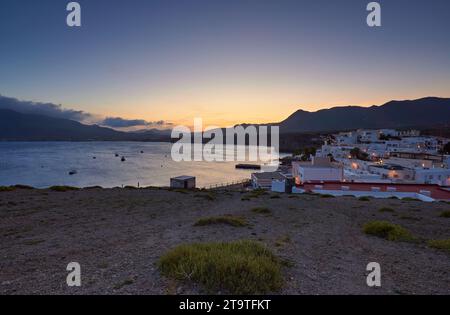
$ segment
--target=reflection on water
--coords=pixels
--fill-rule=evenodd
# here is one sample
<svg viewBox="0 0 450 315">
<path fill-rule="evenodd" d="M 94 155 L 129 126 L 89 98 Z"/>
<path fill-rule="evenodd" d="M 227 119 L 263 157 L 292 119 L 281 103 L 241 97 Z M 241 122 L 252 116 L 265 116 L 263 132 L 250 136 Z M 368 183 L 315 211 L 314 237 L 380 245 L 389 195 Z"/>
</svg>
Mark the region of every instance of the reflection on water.
<svg viewBox="0 0 450 315">
<path fill-rule="evenodd" d="M 0 185 L 7 185 L 24 184 L 40 188 L 55 185 L 68 185 L 81 187 L 94 186 L 112 187 L 125 185 L 142 186 L 168 186 L 170 177 L 182 175 L 191 175 L 197 177 L 197 186 L 201 187 L 245 179 L 248 179 L 253 171 L 249 170 L 236 170 L 234 166 L 240 162 L 209 162 L 203 161 L 181 162 L 174 162 L 171 157 L 171 143 L 117 142 L 0 142 Z M 76 171 L 75 175 L 68 175 L 72 171 Z M 126 161 L 121 162 L 122 155 Z"/>
</svg>

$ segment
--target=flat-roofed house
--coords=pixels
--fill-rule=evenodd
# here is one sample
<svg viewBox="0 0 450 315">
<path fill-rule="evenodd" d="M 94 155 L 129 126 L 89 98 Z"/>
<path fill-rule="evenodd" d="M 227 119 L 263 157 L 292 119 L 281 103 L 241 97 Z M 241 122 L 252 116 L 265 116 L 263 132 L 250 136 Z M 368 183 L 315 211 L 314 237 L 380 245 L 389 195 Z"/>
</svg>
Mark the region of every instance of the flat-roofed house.
<svg viewBox="0 0 450 315">
<path fill-rule="evenodd" d="M 272 185 L 272 181 L 284 181 L 286 180 L 286 176 L 285 176 L 279 172 L 262 172 L 260 173 L 252 173 L 251 177 L 252 179 L 252 184 L 253 188 L 258 189 L 271 189 Z"/>
<path fill-rule="evenodd" d="M 292 162 L 292 172 L 295 179 L 295 183 L 299 185 L 306 182 L 313 181 L 343 181 L 344 177 L 344 170 L 342 165 L 338 163 L 331 162 L 329 158 L 320 157 L 322 158 L 314 157 L 311 162 Z"/>
<path fill-rule="evenodd" d="M 192 189 L 196 187 L 196 178 L 192 176 L 188 176 L 185 175 L 176 177 L 170 179 L 170 186 L 171 188 L 184 189 Z"/>
</svg>

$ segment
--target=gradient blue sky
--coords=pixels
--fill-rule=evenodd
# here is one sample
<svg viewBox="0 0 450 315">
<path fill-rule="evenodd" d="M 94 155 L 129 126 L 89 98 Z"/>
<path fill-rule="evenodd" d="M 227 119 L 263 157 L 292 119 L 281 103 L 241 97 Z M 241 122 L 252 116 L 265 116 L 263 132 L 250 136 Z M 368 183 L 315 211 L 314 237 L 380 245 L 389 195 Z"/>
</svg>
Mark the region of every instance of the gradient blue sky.
<svg viewBox="0 0 450 315">
<path fill-rule="evenodd" d="M 206 123 L 224 126 L 239 122 L 271 122 L 283 119 L 297 109 L 312 110 L 339 105 L 365 105 L 380 104 L 391 99 L 409 99 L 427 96 L 450 97 L 450 0 L 379 0 L 382 7 L 382 28 L 369 28 L 366 23 L 368 0 L 159 0 L 80 0 L 82 11 L 82 28 L 68 28 L 65 22 L 67 0 L 0 0 L 0 94 L 21 99 L 57 103 L 66 107 L 102 115 L 188 123 L 195 117 L 203 117 Z"/>
</svg>

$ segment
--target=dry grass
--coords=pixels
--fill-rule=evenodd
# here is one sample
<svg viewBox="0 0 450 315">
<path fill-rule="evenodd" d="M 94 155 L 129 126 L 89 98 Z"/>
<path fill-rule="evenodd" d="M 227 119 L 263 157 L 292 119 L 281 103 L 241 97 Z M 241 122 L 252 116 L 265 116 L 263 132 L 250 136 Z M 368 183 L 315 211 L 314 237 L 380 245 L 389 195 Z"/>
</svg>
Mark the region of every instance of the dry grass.
<svg viewBox="0 0 450 315">
<path fill-rule="evenodd" d="M 227 215 L 225 216 L 219 216 L 202 218 L 197 221 L 194 225 L 197 226 L 203 226 L 217 224 L 225 224 L 230 225 L 236 227 L 241 227 L 249 225 L 245 219 L 245 218 L 237 216 L 231 216 Z"/>
<path fill-rule="evenodd" d="M 16 189 L 15 188 L 14 186 L 0 186 L 0 192 L 12 191 Z"/>
<path fill-rule="evenodd" d="M 380 207 L 379 212 L 395 212 L 395 210 L 391 208 L 387 207 L 382 207 L 384 208 L 381 208 Z"/>
<path fill-rule="evenodd" d="M 164 275 L 177 280 L 189 280 L 202 284 L 210 293 L 224 290 L 232 294 L 263 294 L 280 290 L 283 283 L 281 270 L 282 264 L 278 258 L 263 245 L 257 242 L 244 240 L 233 242 L 200 243 L 181 245 L 168 252 L 159 261 L 159 268 Z"/>
<path fill-rule="evenodd" d="M 199 192 L 201 193 L 196 193 L 194 197 L 199 198 L 203 198 L 209 201 L 214 201 L 216 199 L 216 195 L 212 192 Z"/>
<path fill-rule="evenodd" d="M 434 248 L 447 251 L 450 252 L 450 239 L 444 239 L 440 240 L 431 240 L 427 242 L 428 246 Z"/>
<path fill-rule="evenodd" d="M 79 190 L 79 188 L 70 186 L 51 186 L 49 189 L 53 191 L 59 192 L 63 192 Z"/>
<path fill-rule="evenodd" d="M 265 207 L 254 207 L 256 208 L 252 208 L 251 211 L 255 213 L 262 214 L 271 214 L 271 213 L 270 209 L 269 209 Z"/>
<path fill-rule="evenodd" d="M 371 235 L 377 236 L 391 241 L 411 241 L 415 239 L 410 232 L 406 229 L 399 225 L 395 224 L 385 221 L 372 221 L 365 224 L 363 228 L 364 233 Z"/>
</svg>

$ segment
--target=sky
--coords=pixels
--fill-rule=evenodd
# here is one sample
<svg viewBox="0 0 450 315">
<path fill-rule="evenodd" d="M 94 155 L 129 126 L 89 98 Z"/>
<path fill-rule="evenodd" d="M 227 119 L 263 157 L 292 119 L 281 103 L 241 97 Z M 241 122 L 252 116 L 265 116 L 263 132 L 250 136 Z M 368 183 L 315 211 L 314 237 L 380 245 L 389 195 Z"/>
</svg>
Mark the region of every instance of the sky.
<svg viewBox="0 0 450 315">
<path fill-rule="evenodd" d="M 205 125 L 228 126 L 238 123 L 260 123 L 281 121 L 298 109 L 312 111 L 342 105 L 380 105 L 390 100 L 414 99 L 429 96 L 450 97 L 450 0 L 381 0 L 382 26 L 371 28 L 366 25 L 368 0 L 122 0 L 80 0 L 82 27 L 70 28 L 66 23 L 68 0 L 0 0 L 0 94 L 5 97 L 28 101 L 61 104 L 62 108 L 88 113 L 108 119 L 117 118 L 148 122 L 148 126 L 165 125 L 160 123 L 192 125 L 194 117 L 202 117 Z"/>
</svg>

